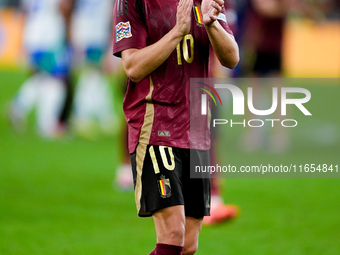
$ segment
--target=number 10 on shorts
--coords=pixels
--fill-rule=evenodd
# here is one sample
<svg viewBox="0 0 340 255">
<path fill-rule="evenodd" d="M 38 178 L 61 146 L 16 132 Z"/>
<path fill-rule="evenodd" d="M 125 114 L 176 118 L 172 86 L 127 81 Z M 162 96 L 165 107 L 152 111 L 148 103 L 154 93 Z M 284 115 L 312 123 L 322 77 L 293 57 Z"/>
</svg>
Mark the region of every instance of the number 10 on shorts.
<svg viewBox="0 0 340 255">
<path fill-rule="evenodd" d="M 166 169 L 170 171 L 174 170 L 175 166 L 175 162 L 173 153 L 171 147 L 163 146 L 158 146 L 162 161 L 162 163 Z M 154 146 L 150 146 L 149 149 L 149 151 L 153 166 L 155 174 L 159 174 L 160 173 L 159 166 L 158 162 L 157 162 Z M 169 164 L 165 149 L 167 149 L 169 153 L 170 160 L 170 164 Z"/>
</svg>

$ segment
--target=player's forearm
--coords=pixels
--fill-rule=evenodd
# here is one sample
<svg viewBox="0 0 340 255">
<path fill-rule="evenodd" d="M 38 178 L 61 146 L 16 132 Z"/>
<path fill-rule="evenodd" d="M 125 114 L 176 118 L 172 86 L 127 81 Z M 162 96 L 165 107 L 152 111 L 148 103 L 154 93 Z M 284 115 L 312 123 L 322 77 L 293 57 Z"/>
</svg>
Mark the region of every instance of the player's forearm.
<svg viewBox="0 0 340 255">
<path fill-rule="evenodd" d="M 212 25 L 206 26 L 206 30 L 215 53 L 221 64 L 226 67 L 232 69 L 238 64 L 239 60 L 239 51 L 238 46 L 233 36 L 227 33 L 221 26 L 218 21 L 214 21 Z"/>
<path fill-rule="evenodd" d="M 176 27 L 166 34 L 162 39 L 157 42 L 142 49 L 131 49 L 123 51 L 122 54 L 123 65 L 126 73 L 129 78 L 134 82 L 139 82 L 145 77 L 150 74 L 162 64 L 170 55 L 174 50 L 179 42 L 183 39 L 183 35 L 180 34 L 176 28 Z"/>
</svg>

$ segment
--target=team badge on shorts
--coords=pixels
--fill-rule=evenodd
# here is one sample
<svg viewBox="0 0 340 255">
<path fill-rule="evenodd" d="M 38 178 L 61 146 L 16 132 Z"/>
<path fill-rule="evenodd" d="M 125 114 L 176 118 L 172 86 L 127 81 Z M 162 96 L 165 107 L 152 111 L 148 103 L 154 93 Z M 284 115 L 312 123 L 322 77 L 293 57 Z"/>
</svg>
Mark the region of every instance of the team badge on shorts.
<svg viewBox="0 0 340 255">
<path fill-rule="evenodd" d="M 131 28 L 130 22 L 128 21 L 126 22 L 121 22 L 116 25 L 116 42 L 118 42 L 123 39 L 132 37 Z"/>
<path fill-rule="evenodd" d="M 171 196 L 171 190 L 170 181 L 169 179 L 165 179 L 165 178 L 162 174 L 161 179 L 162 180 L 158 180 L 159 191 L 162 198 L 166 198 Z"/>
</svg>

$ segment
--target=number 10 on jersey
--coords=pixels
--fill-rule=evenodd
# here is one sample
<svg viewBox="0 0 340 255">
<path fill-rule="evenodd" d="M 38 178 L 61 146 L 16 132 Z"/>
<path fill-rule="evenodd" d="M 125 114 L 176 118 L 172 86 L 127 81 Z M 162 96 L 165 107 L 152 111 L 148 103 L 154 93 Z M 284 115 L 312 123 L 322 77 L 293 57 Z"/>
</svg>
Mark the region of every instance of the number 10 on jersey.
<svg viewBox="0 0 340 255">
<path fill-rule="evenodd" d="M 192 35 L 191 34 L 187 34 L 180 43 L 178 43 L 176 47 L 177 51 L 177 55 L 178 65 L 182 65 L 181 45 L 182 44 L 183 57 L 186 62 L 191 64 L 194 58 L 194 39 Z M 189 52 L 188 43 L 190 46 L 190 55 Z"/>
</svg>

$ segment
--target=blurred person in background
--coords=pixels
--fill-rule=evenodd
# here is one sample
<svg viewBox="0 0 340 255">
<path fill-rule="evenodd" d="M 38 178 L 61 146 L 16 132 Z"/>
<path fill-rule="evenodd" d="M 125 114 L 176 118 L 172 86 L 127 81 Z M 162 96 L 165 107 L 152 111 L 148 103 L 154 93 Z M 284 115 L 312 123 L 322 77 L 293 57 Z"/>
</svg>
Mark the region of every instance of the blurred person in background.
<svg viewBox="0 0 340 255">
<path fill-rule="evenodd" d="M 111 35 L 112 13 L 114 0 L 62 0 L 62 5 L 65 12 L 70 14 L 69 21 L 70 41 L 73 52 L 73 67 L 74 71 L 79 72 L 79 76 L 76 87 L 73 108 L 73 123 L 78 134 L 88 138 L 96 138 L 96 122 L 98 124 L 100 131 L 111 136 L 117 129 L 115 126 L 117 117 L 114 111 L 113 100 L 113 95 L 110 83 L 103 71 L 103 66 L 107 51 L 111 41 Z"/>
<path fill-rule="evenodd" d="M 242 27 L 241 45 L 243 60 L 240 65 L 241 71 L 238 75 L 254 78 L 283 78 L 282 60 L 282 56 L 284 29 L 285 21 L 290 10 L 307 10 L 306 6 L 301 1 L 291 0 L 251 0 L 248 4 L 244 4 Z M 269 130 L 262 128 L 248 128 L 243 137 L 241 143 L 242 149 L 249 152 L 263 150 L 273 153 L 282 153 L 289 149 L 290 141 L 289 136 L 286 129 L 277 125 Z M 253 89 L 252 97 L 254 102 L 254 107 L 262 109 L 269 109 L 272 96 L 272 87 L 273 80 L 265 80 L 253 79 L 251 85 Z M 276 80 L 275 85 L 279 90 L 281 86 L 281 80 Z M 280 113 L 279 106 L 276 114 Z M 276 116 L 275 119 L 279 119 L 280 116 Z"/>
<path fill-rule="evenodd" d="M 205 216 L 203 220 L 203 225 L 211 225 L 221 223 L 236 217 L 239 213 L 239 208 L 235 205 L 229 204 L 225 204 L 222 192 L 222 183 L 218 173 L 213 173 L 211 176 L 211 197 L 210 216 Z M 214 78 L 226 78 L 231 76 L 232 74 L 231 70 L 226 68 L 221 65 L 217 58 L 215 54 L 210 54 L 210 61 L 212 76 Z M 225 0 L 224 3 L 226 19 L 228 20 L 228 25 L 235 35 L 236 31 L 237 21 L 237 16 L 233 0 Z M 219 159 L 218 144 L 218 135 L 217 128 L 210 128 L 211 136 L 211 142 L 210 157 L 211 165 L 217 165 L 219 162 L 218 157 Z M 211 112 L 212 116 L 211 119 L 218 118 L 218 109 L 215 105 L 211 104 Z"/>
<path fill-rule="evenodd" d="M 126 77 L 120 60 L 113 58 L 111 53 L 108 49 L 111 42 L 112 31 L 111 27 L 112 23 L 112 13 L 114 2 L 113 0 L 62 0 L 63 9 L 69 20 L 70 32 L 69 36 L 73 52 L 73 69 L 75 73 L 79 73 L 78 81 L 76 87 L 73 109 L 73 123 L 76 130 L 77 134 L 90 139 L 96 138 L 97 134 L 95 123 L 98 122 L 101 132 L 108 135 L 114 134 L 120 124 L 114 111 L 113 101 L 113 95 L 108 78 L 106 77 L 105 73 L 113 73 L 117 82 L 122 85 L 125 95 L 126 87 Z M 116 178 L 113 182 L 113 185 L 123 191 L 132 190 L 133 186 L 132 170 L 127 145 L 127 127 L 124 125 L 123 135 L 124 137 L 122 145 L 123 153 L 123 162 L 120 163 L 116 171 Z"/>
<path fill-rule="evenodd" d="M 276 78 L 275 85 L 279 92 L 282 85 L 282 80 L 278 79 L 284 77 L 283 71 L 282 54 L 284 39 L 284 28 L 289 12 L 297 12 L 315 20 L 318 20 L 322 14 L 315 6 L 305 1 L 291 0 L 251 0 L 247 6 L 243 19 L 243 26 L 242 30 L 241 45 L 243 60 L 240 65 L 244 69 L 240 75 L 252 78 Z M 269 129 L 261 128 L 249 128 L 243 137 L 241 145 L 243 150 L 251 152 L 254 151 L 263 150 L 272 153 L 282 153 L 288 150 L 290 146 L 290 137 L 287 128 L 277 125 Z M 255 108 L 266 109 L 270 109 L 272 98 L 273 80 L 267 80 L 252 79 L 252 96 Z M 277 109 L 275 119 L 280 119 L 280 104 Z"/>
<path fill-rule="evenodd" d="M 121 138 L 121 150 L 123 153 L 123 159 L 119 164 L 115 172 L 115 177 L 112 182 L 112 186 L 120 191 L 133 191 L 133 182 L 132 169 L 129 151 L 128 148 L 128 127 L 124 119 L 120 140 Z M 107 69 L 108 68 L 113 72 L 116 80 L 121 89 L 119 91 L 124 96 L 126 92 L 127 86 L 126 82 L 127 78 L 122 63 L 121 59 L 117 58 L 112 58 L 112 54 L 113 53 L 109 52 L 110 58 L 107 58 L 107 62 L 110 63 L 105 65 Z"/>
<path fill-rule="evenodd" d="M 65 106 L 69 84 L 68 74 L 68 70 L 70 58 L 66 40 L 66 25 L 65 18 L 60 10 L 60 0 L 21 0 L 21 9 L 25 11 L 26 17 L 23 38 L 23 42 L 29 61 L 29 66 L 32 74 L 23 84 L 10 104 L 9 115 L 10 120 L 16 130 L 21 131 L 25 129 L 25 124 L 28 113 L 34 108 L 36 108 L 36 121 L 39 134 L 44 137 L 53 138 L 60 136 L 64 132 L 66 119 L 66 111 Z"/>
<path fill-rule="evenodd" d="M 280 78 L 282 73 L 282 49 L 284 25 L 287 14 L 290 7 L 289 1 L 281 0 L 251 0 L 248 11 L 245 18 L 244 42 L 243 46 L 247 52 L 249 57 L 246 61 L 252 62 L 250 77 L 256 78 L 271 77 Z M 287 133 L 283 130 L 275 127 L 275 134 L 269 135 L 270 139 L 269 144 L 265 144 L 264 129 L 249 128 L 243 139 L 243 149 L 247 151 L 255 151 L 259 149 L 267 149 L 267 145 L 270 151 L 281 152 L 287 149 L 288 145 Z M 253 84 L 253 98 L 257 105 L 262 105 L 269 101 L 272 87 L 268 85 L 261 86 L 261 84 Z"/>
</svg>

